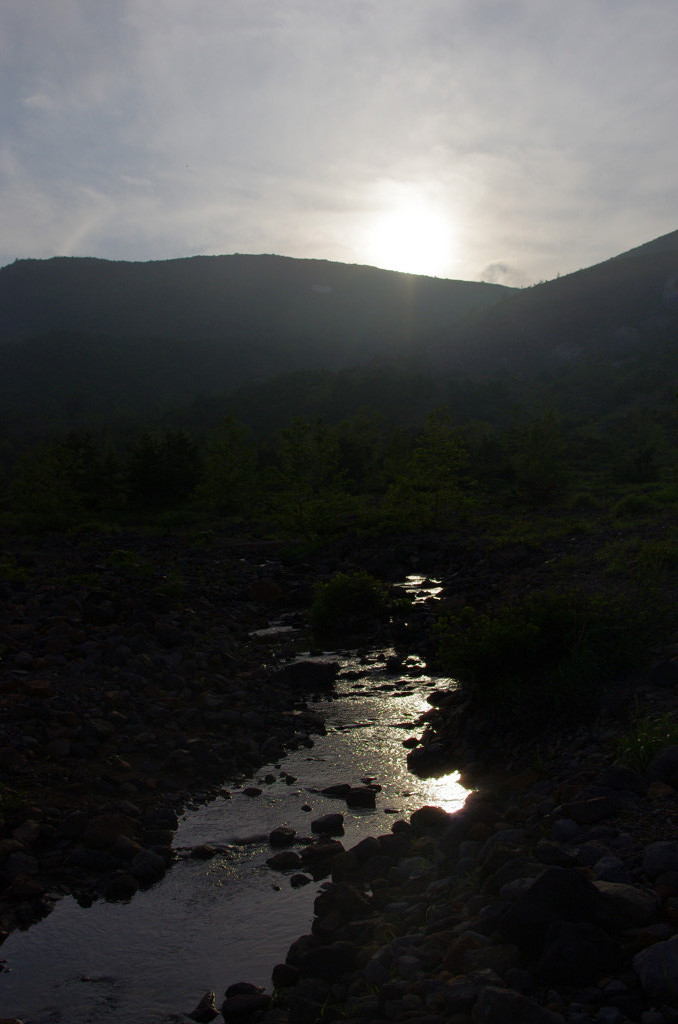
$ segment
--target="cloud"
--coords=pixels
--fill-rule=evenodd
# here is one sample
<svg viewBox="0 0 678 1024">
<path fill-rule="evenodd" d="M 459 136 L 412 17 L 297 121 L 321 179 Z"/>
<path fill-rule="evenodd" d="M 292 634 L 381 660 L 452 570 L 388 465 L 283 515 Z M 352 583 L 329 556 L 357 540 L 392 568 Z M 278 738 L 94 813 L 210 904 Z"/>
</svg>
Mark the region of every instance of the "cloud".
<svg viewBox="0 0 678 1024">
<path fill-rule="evenodd" d="M 480 280 L 490 283 L 505 285 L 513 287 L 523 287 L 528 284 L 531 283 L 523 271 L 507 262 L 503 261 L 495 261 L 484 268 L 480 273 Z"/>
<path fill-rule="evenodd" d="M 672 87 L 678 7 L 673 0 L 573 0 L 567 5 L 545 4 L 540 0 L 423 0 L 416 4 L 395 4 L 390 0 L 345 0 L 338 6 L 311 0 L 60 0 L 59 4 L 6 4 L 0 12 L 0 101 L 4 125 L 0 212 L 12 229 L 3 231 L 0 262 L 48 252 L 58 243 L 82 254 L 155 259 L 198 251 L 263 251 L 365 262 L 363 242 L 380 180 L 434 196 L 444 216 L 456 225 L 459 247 L 448 275 L 474 277 L 501 264 L 532 281 L 577 268 L 672 229 L 678 194 Z"/>
</svg>

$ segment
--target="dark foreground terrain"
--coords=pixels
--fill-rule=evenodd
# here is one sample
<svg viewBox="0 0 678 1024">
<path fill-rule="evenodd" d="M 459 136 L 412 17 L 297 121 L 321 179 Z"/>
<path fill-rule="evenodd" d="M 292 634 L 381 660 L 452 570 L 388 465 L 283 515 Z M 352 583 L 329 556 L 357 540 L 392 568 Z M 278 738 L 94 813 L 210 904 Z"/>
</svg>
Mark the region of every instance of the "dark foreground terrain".
<svg viewBox="0 0 678 1024">
<path fill-rule="evenodd" d="M 390 831 L 343 852 L 339 846 L 325 873 L 332 880 L 317 897 L 312 931 L 292 945 L 285 965 L 274 966 L 271 995 L 240 988 L 215 1001 L 226 1019 L 391 1021 L 466 1024 L 471 1021 L 663 1024 L 678 1018 L 678 748 L 669 745 L 646 763 L 621 764 L 617 753 L 630 708 L 669 717 L 674 713 L 678 647 L 648 652 L 649 669 L 626 680 L 595 722 L 556 731 L 538 743 L 494 743 L 494 763 L 469 745 L 458 696 L 437 693 L 411 762 L 460 766 L 475 790 L 456 816 L 424 807 Z M 344 566 L 340 556 L 305 563 L 285 561 L 275 546 L 230 538 L 133 535 L 7 538 L 3 556 L 0 699 L 0 902 L 3 928 L 26 927 L 46 913 L 61 893 L 74 892 L 80 900 L 125 899 L 167 871 L 177 814 L 188 800 L 206 798 L 323 729 L 292 675 L 278 671 L 277 662 L 290 653 L 253 634 L 284 612 L 302 625 L 316 583 Z M 426 607 L 392 627 L 389 638 L 426 651 L 432 615 Z M 412 567 L 412 558 L 374 551 L 369 556 L 393 577 Z M 485 562 L 473 586 L 491 588 L 499 578 Z M 193 1019 L 210 1020 L 218 1014 L 208 995 Z"/>
</svg>

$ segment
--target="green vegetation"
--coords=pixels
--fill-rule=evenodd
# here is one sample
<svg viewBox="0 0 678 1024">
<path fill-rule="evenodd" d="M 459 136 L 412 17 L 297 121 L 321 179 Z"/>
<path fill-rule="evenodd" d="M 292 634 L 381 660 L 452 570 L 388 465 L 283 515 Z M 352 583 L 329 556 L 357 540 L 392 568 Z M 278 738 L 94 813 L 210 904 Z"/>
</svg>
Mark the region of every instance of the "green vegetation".
<svg viewBox="0 0 678 1024">
<path fill-rule="evenodd" d="M 530 730 L 555 718 L 560 722 L 580 720 L 595 712 L 602 688 L 643 661 L 655 632 L 661 633 L 664 618 L 653 595 L 590 593 L 581 589 L 547 589 L 533 592 L 479 613 L 467 606 L 440 619 L 438 627 L 438 658 L 445 671 L 456 678 L 481 707 L 490 708 L 507 728 Z"/>
<path fill-rule="evenodd" d="M 343 634 L 351 634 L 373 624 L 386 620 L 396 607 L 409 603 L 401 597 L 396 598 L 388 587 L 363 570 L 351 573 L 339 573 L 326 583 L 317 588 L 310 611 L 310 623 L 316 635 L 331 637 Z"/>
<path fill-rule="evenodd" d="M 678 721 L 675 716 L 667 713 L 640 714 L 637 710 L 626 731 L 618 737 L 614 745 L 614 751 L 617 759 L 627 766 L 641 772 L 645 772 L 655 754 L 663 747 L 678 745 Z"/>
</svg>

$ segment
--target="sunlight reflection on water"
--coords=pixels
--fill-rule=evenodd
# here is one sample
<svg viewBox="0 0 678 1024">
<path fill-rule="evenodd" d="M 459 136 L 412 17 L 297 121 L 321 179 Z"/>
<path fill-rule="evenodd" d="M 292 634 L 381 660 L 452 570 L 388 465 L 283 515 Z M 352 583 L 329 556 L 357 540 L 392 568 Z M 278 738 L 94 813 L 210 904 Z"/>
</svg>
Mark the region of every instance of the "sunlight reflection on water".
<svg viewBox="0 0 678 1024">
<path fill-rule="evenodd" d="M 425 698 L 434 687 L 451 687 L 454 681 L 426 676 L 421 665 L 416 675 L 387 672 L 384 657 L 367 661 L 343 652 L 335 698 L 314 700 L 312 708 L 327 718 L 328 735 L 317 737 L 312 748 L 302 748 L 275 765 L 266 766 L 251 780 L 263 790 L 255 800 L 234 789 L 231 799 L 220 797 L 184 815 L 174 841 L 178 849 L 205 843 L 224 846 L 252 836 L 250 844 L 234 847 L 209 862 L 188 859 L 177 863 L 164 880 L 126 904 L 100 902 L 85 910 L 70 897 L 62 899 L 49 917 L 27 931 L 12 934 L 1 949 L 11 971 L 0 973 L 0 1004 L 5 1015 L 15 1015 L 35 1024 L 130 1024 L 153 1024 L 181 1020 L 209 987 L 220 995 L 231 982 L 247 980 L 269 987 L 272 965 L 283 960 L 291 941 L 309 930 L 318 883 L 292 890 L 287 876 L 274 873 L 264 864 L 271 851 L 264 837 L 279 824 L 290 824 L 301 835 L 310 835 L 311 819 L 334 810 L 345 814 L 344 845 L 348 848 L 364 836 L 387 833 L 396 817 L 405 817 L 425 803 L 458 810 L 466 796 L 456 772 L 437 779 L 421 779 L 408 772 L 403 739 L 419 732 L 418 718 L 430 707 Z M 370 778 L 381 786 L 376 809 L 348 809 L 343 801 L 322 795 L 319 790 L 338 783 L 356 784 Z M 276 780 L 267 783 L 263 777 L 268 773 Z M 283 775 L 296 777 L 290 786 Z"/>
</svg>

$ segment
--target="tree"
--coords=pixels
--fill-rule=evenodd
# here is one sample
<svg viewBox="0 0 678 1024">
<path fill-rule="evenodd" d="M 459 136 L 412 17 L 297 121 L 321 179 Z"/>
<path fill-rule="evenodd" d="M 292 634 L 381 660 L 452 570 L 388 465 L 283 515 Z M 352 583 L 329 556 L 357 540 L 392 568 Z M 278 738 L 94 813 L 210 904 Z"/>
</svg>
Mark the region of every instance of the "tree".
<svg viewBox="0 0 678 1024">
<path fill-rule="evenodd" d="M 129 503 L 134 507 L 151 510 L 175 507 L 183 503 L 192 493 L 200 480 L 202 466 L 199 450 L 194 441 L 181 431 L 169 430 L 161 434 L 143 433 L 130 447 L 127 467 L 128 495 Z"/>
<path fill-rule="evenodd" d="M 277 454 L 276 484 L 277 488 L 276 511 L 285 525 L 308 536 L 331 529 L 335 525 L 337 517 L 345 508 L 346 501 L 340 464 L 340 453 L 336 437 L 318 420 L 311 422 L 296 418 L 282 433 Z"/>
<path fill-rule="evenodd" d="M 424 428 L 416 442 L 402 472 L 389 490 L 388 504 L 392 512 L 416 528 L 439 528 L 459 509 L 462 499 L 462 484 L 467 470 L 468 456 L 459 431 L 452 428 L 449 414 L 441 409 L 430 414 L 426 419 Z"/>
<path fill-rule="evenodd" d="M 226 515 L 247 511 L 257 490 L 257 452 L 248 428 L 230 415 L 222 420 L 218 430 L 209 441 L 204 459 L 203 478 L 196 494 L 199 503 L 218 515 Z"/>
</svg>

